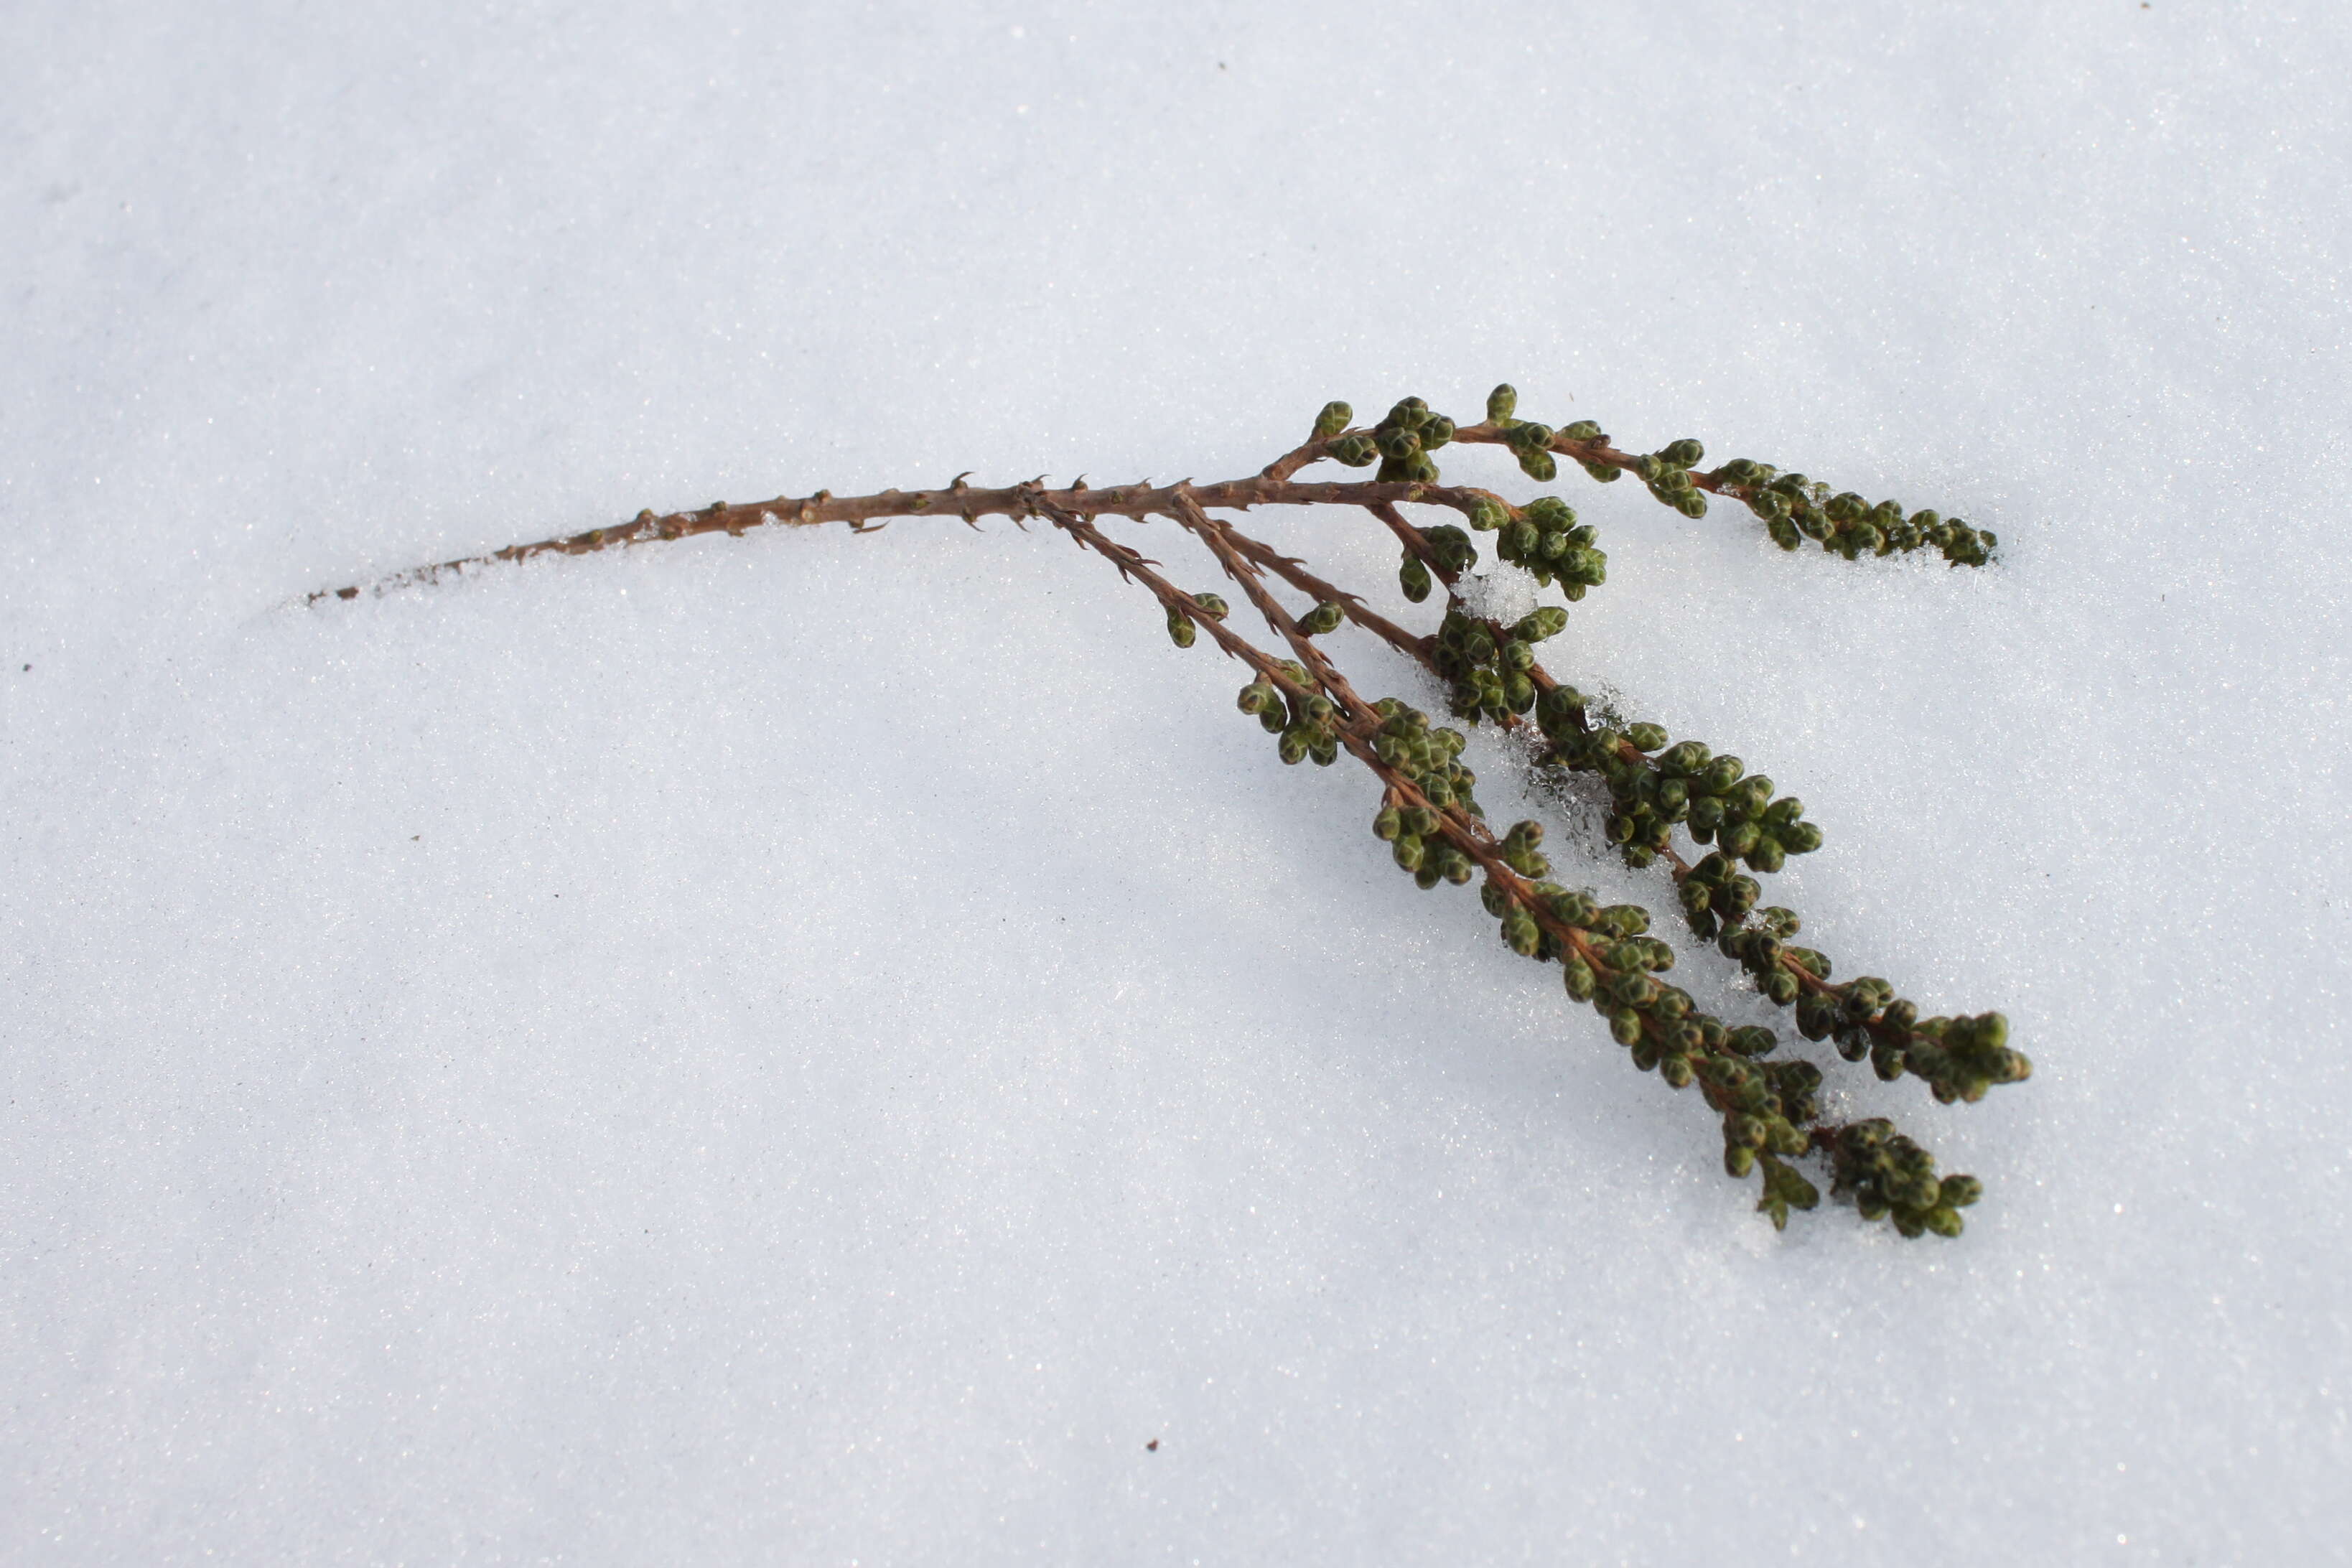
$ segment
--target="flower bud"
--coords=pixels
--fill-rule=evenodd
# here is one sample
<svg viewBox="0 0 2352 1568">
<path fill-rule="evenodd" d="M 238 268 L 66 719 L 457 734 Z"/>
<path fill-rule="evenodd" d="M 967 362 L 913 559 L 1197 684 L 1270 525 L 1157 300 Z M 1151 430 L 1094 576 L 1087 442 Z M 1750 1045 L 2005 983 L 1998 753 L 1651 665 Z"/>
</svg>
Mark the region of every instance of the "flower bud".
<svg viewBox="0 0 2352 1568">
<path fill-rule="evenodd" d="M 1326 404 L 1314 423 L 1313 435 L 1319 439 L 1326 439 L 1338 435 L 1347 428 L 1352 418 L 1352 407 L 1345 402 L 1336 400 Z"/>
<path fill-rule="evenodd" d="M 1171 639 L 1179 648 L 1190 648 L 1196 640 L 1196 626 L 1181 609 L 1171 608 L 1168 613 L 1166 626 Z"/>
<path fill-rule="evenodd" d="M 1517 406 L 1517 395 L 1515 388 L 1507 383 L 1494 388 L 1487 396 L 1486 409 L 1487 420 L 1497 425 L 1506 424 L 1514 418 Z"/>
<path fill-rule="evenodd" d="M 1426 600 L 1433 590 L 1433 581 L 1425 564 L 1416 556 L 1408 554 L 1404 557 L 1400 572 L 1400 584 L 1402 591 L 1409 602 L 1417 603 Z"/>
<path fill-rule="evenodd" d="M 1515 637 L 1528 643 L 1539 642 L 1564 631 L 1568 623 L 1568 613 L 1557 606 L 1546 605 L 1532 611 L 1515 624 L 1512 629 Z"/>
<path fill-rule="evenodd" d="M 1299 626 L 1310 636 L 1326 634 L 1338 628 L 1345 619 L 1345 609 L 1337 601 L 1327 601 L 1318 605 L 1299 620 Z"/>
<path fill-rule="evenodd" d="M 1563 980 L 1566 990 L 1570 998 L 1580 1003 L 1591 1001 L 1597 989 L 1597 980 L 1593 971 L 1581 957 L 1571 954 L 1562 960 Z"/>
<path fill-rule="evenodd" d="M 1524 473 L 1538 483 L 1551 483 L 1557 477 L 1557 462 L 1549 451 L 1534 447 L 1521 447 L 1517 453 L 1517 460 Z M 1612 469 L 1610 477 L 1615 477 Z"/>
</svg>

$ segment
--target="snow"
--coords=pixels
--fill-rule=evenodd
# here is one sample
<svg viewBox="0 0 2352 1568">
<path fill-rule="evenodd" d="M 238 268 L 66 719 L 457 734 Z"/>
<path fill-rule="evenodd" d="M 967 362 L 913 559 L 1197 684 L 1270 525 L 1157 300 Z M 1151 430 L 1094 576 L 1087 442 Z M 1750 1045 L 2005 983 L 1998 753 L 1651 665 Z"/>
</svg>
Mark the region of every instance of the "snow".
<svg viewBox="0 0 2352 1568">
<path fill-rule="evenodd" d="M 2352 976 L 2345 609 L 2352 25 L 2332 7 L 2152 5 L 1233 6 L 164 6 L 26 2 L 0 26 L 0 1557 L 17 1563 L 356 1562 L 2320 1562 L 2342 1552 L 2352 1498 L 2352 1093 L 2338 1016 Z M 706 539 L 301 609 L 312 588 L 708 500 L 978 479 L 1234 477 L 1294 442 L 1327 397 L 1471 412 L 1505 378 L 1534 418 L 1592 417 L 1640 449 L 1683 435 L 1997 529 L 1995 569 L 1780 556 L 1750 522 L 1562 479 L 1612 559 L 1550 668 L 1771 773 L 1830 836 L 1778 884 L 1843 972 L 1882 973 L 1932 1010 L 2003 1008 L 2037 1074 L 1971 1108 L 1833 1068 L 1848 1110 L 1894 1115 L 1990 1189 L 1959 1242 L 1906 1242 L 1829 1207 L 1776 1236 L 1717 1168 L 1714 1130 L 1498 944 L 1468 893 L 1418 894 L 1371 839 L 1362 776 L 1279 767 L 1212 650 L 1173 650 L 1150 602 L 1050 532 L 939 523 Z M 1262 531 L 1400 613 L 1391 547 L 1332 518 L 1263 515 Z M 1388 654 L 1351 632 L 1331 639 L 1371 689 L 1430 695 Z M 1564 871 L 1663 910 L 1661 884 L 1577 855 L 1554 833 Z M 1122 531 L 1201 588 L 1215 572 L 1162 524 Z M 1530 493 L 1495 454 L 1465 454 L 1448 473 Z M 1752 1008 L 1696 957 L 1702 999 Z M 1488 810 L 1519 807 L 1489 751 Z"/>
</svg>

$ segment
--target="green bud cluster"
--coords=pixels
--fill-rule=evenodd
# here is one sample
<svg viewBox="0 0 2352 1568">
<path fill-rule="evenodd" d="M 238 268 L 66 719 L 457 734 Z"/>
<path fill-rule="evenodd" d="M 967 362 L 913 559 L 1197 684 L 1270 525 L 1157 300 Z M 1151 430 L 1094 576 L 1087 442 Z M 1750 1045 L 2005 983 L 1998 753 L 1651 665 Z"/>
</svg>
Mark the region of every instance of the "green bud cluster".
<svg viewBox="0 0 2352 1568">
<path fill-rule="evenodd" d="M 1938 1102 L 1977 1102 L 1995 1085 L 2023 1081 L 2032 1075 L 2031 1059 L 2008 1046 L 2006 1016 L 1995 1011 L 1972 1016 L 1935 1017 L 1915 1022 L 1916 1007 L 1906 1000 L 1885 1004 L 1892 990 L 1876 981 L 1880 993 L 1864 1000 L 1841 999 L 1836 1035 L 1841 1053 L 1854 1060 L 1853 1049 L 1866 1041 L 1874 1069 L 1882 1079 L 1892 1080 L 1906 1071 L 1925 1080 Z M 1883 1006 L 1876 1014 L 1862 1011 L 1874 1002 Z"/>
<path fill-rule="evenodd" d="M 1817 1187 L 1800 1172 L 1768 1154 L 1759 1159 L 1763 1172 L 1763 1194 L 1756 1209 L 1769 1216 L 1777 1229 L 1785 1229 L 1790 1209 L 1811 1210 L 1817 1206 L 1821 1195 Z"/>
<path fill-rule="evenodd" d="M 1440 474 L 1430 454 L 1451 442 L 1456 428 L 1453 419 L 1433 413 L 1424 400 L 1412 396 L 1398 403 L 1370 434 L 1370 445 L 1381 462 L 1376 478 L 1379 481 L 1435 483 Z M 1361 447 L 1352 447 L 1353 452 L 1360 455 Z"/>
<path fill-rule="evenodd" d="M 1392 792 L 1374 818 L 1374 836 L 1390 844 L 1397 866 L 1414 875 L 1418 886 L 1427 890 L 1442 880 L 1462 886 L 1473 878 L 1476 867 L 1469 856 L 1443 837 L 1441 813 L 1451 807 L 1482 819 L 1485 813 L 1475 798 L 1475 774 L 1457 760 L 1467 740 L 1458 729 L 1432 727 L 1425 714 L 1395 699 L 1383 699 L 1374 705 L 1382 721 L 1372 739 L 1372 750 L 1381 763 L 1412 784 L 1428 804 L 1403 805 Z"/>
<path fill-rule="evenodd" d="M 1181 606 L 1172 605 L 1168 608 L 1166 623 L 1171 639 L 1179 648 L 1190 648 L 1196 640 L 1197 627 L 1191 615 Z M 1189 595 L 1199 614 L 1210 619 L 1222 622 L 1229 613 L 1229 605 L 1220 595 L 1212 592 Z"/>
<path fill-rule="evenodd" d="M 1580 420 L 1565 426 L 1557 434 L 1563 438 L 1590 446 L 1606 446 L 1610 438 L 1598 423 L 1591 420 Z M 1591 459 L 1579 459 L 1580 465 L 1597 482 L 1612 483 L 1619 479 L 1622 471 L 1612 464 Z"/>
<path fill-rule="evenodd" d="M 1590 525 L 1579 525 L 1574 510 L 1556 497 L 1539 497 L 1515 511 L 1492 500 L 1481 500 L 1470 511 L 1468 521 L 1473 530 L 1496 532 L 1497 556 L 1528 571 L 1542 584 L 1559 584 L 1570 602 L 1580 600 L 1589 588 L 1601 585 L 1606 580 L 1607 554 L 1595 546 L 1595 531 Z"/>
<path fill-rule="evenodd" d="M 1841 1056 L 1852 1063 L 1868 1059 L 1882 1080 L 1892 1081 L 1908 1072 L 1927 1082 L 1939 1102 L 1978 1101 L 1996 1084 L 2023 1081 L 2032 1071 L 2030 1059 L 2007 1046 L 2006 1018 L 1995 1012 L 1978 1016 L 1919 1020 L 1917 1005 L 1897 996 L 1889 982 L 1867 975 L 1831 986 L 1832 963 L 1825 954 L 1790 942 L 1802 925 L 1795 912 L 1777 906 L 1756 910 L 1753 921 L 1741 922 L 1756 894 L 1753 881 L 1731 874 L 1728 863 L 1714 853 L 1694 867 L 1683 885 L 1684 904 L 1700 935 L 1715 935 L 1719 950 L 1755 977 L 1759 990 L 1777 1005 L 1794 1006 L 1799 1032 L 1809 1040 L 1832 1039 Z M 1807 986 L 1798 969 L 1822 984 Z"/>
<path fill-rule="evenodd" d="M 1753 878 L 1738 872 L 1734 863 L 1718 851 L 1704 857 L 1682 881 L 1678 893 L 1687 921 L 1695 934 L 1705 940 L 1737 931 L 1760 896 L 1760 887 Z M 1794 1001 L 1793 992 L 1789 998 L 1775 1000 Z"/>
<path fill-rule="evenodd" d="M 1296 696 L 1263 676 L 1242 689 L 1236 702 L 1241 711 L 1256 716 L 1265 731 L 1276 736 L 1280 761 L 1290 765 L 1310 759 L 1318 766 L 1331 766 L 1339 755 L 1338 711 L 1330 699 L 1314 689 L 1310 672 L 1294 661 L 1281 661 L 1276 666 L 1291 683 L 1307 690 L 1305 696 Z"/>
<path fill-rule="evenodd" d="M 1477 549 L 1463 528 L 1444 523 L 1418 531 L 1428 554 L 1443 571 L 1456 576 L 1470 570 L 1479 560 Z M 1400 574 L 1401 585 L 1407 598 L 1415 604 L 1423 601 L 1433 589 L 1433 579 L 1423 556 L 1409 546 L 1404 549 Z M 1475 512 L 1472 525 L 1478 526 Z"/>
<path fill-rule="evenodd" d="M 1784 1225 L 1788 1207 L 1811 1208 L 1819 1197 L 1794 1172 L 1774 1174 L 1775 1157 L 1801 1156 L 1811 1147 L 1806 1125 L 1817 1117 L 1821 1071 L 1804 1061 L 1764 1062 L 1779 1045 L 1772 1031 L 1756 1026 L 1731 1027 L 1696 1009 L 1688 993 L 1655 978 L 1674 967 L 1673 949 L 1650 935 L 1648 912 L 1633 905 L 1599 906 L 1591 895 L 1538 881 L 1531 890 L 1546 914 L 1580 934 L 1579 942 L 1564 947 L 1503 889 L 1489 882 L 1486 907 L 1502 920 L 1502 938 L 1516 952 L 1560 962 L 1568 996 L 1600 1012 L 1641 1071 L 1656 1070 L 1674 1089 L 1698 1084 L 1707 1103 L 1722 1116 L 1726 1170 L 1743 1178 L 1766 1162 L 1764 1209 Z"/>
<path fill-rule="evenodd" d="M 1979 1201 L 1982 1184 L 1970 1175 L 1937 1176 L 1934 1157 L 1883 1119 L 1872 1119 L 1843 1128 L 1830 1142 L 1835 1190 L 1852 1194 L 1864 1220 L 1890 1217 L 1898 1233 L 1910 1239 L 1930 1231 L 1947 1238 L 1958 1237 L 1965 1226 L 1959 1210 Z"/>
<path fill-rule="evenodd" d="M 1671 826 L 1682 823 L 1699 843 L 1717 842 L 1725 859 L 1742 861 L 1752 870 L 1768 874 L 1780 869 L 1788 855 L 1811 852 L 1823 841 L 1819 826 L 1802 820 L 1802 803 L 1793 796 L 1774 798 L 1769 777 L 1747 774 L 1740 758 L 1715 755 L 1702 743 L 1691 740 L 1669 746 L 1668 732 L 1654 723 L 1592 727 L 1582 694 L 1562 686 L 1548 693 L 1537 714 L 1538 724 L 1554 745 L 1549 760 L 1600 774 L 1610 790 L 1614 809 L 1607 831 L 1631 867 L 1644 867 L 1668 847 Z"/>
<path fill-rule="evenodd" d="M 1769 465 L 1740 458 L 1724 465 L 1713 477 L 1729 491 L 1746 502 L 1782 550 L 1796 551 L 1807 538 L 1850 561 L 1866 554 L 1880 556 L 1935 547 L 1951 565 L 1982 566 L 1999 542 L 1996 534 L 1928 510 L 1907 513 L 1902 504 L 1889 499 L 1872 503 L 1854 492 L 1836 493 L 1800 473 L 1780 473 Z"/>
<path fill-rule="evenodd" d="M 1633 471 L 1644 480 L 1654 497 L 1694 519 L 1705 516 L 1707 507 L 1706 497 L 1691 479 L 1690 468 L 1704 458 L 1704 446 L 1695 438 L 1681 438 L 1655 453 L 1643 455 L 1633 464 Z"/>
<path fill-rule="evenodd" d="M 1498 430 L 1524 472 L 1538 483 L 1550 483 L 1557 476 L 1557 462 L 1549 447 L 1554 433 L 1549 426 L 1516 418 L 1517 391 L 1507 384 L 1496 387 L 1487 399 L 1488 419 Z"/>
<path fill-rule="evenodd" d="M 1528 712 L 1538 698 L 1530 672 L 1535 664 L 1534 646 L 1565 629 L 1568 614 L 1557 606 L 1540 606 L 1507 627 L 1467 615 L 1458 607 L 1449 608 L 1430 657 L 1439 677 L 1453 682 L 1451 710 L 1454 716 L 1475 723 L 1482 718 L 1501 721 L 1506 716 Z"/>
</svg>

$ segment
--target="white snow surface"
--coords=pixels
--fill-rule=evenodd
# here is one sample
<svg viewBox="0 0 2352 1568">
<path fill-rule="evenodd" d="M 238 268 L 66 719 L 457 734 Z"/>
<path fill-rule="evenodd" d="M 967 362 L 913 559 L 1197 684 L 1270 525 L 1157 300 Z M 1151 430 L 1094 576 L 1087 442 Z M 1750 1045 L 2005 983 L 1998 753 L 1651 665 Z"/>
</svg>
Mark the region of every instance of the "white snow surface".
<svg viewBox="0 0 2352 1568">
<path fill-rule="evenodd" d="M 0 1548 L 8 1563 L 2323 1563 L 2352 1552 L 2352 1094 L 2345 430 L 2352 427 L 2352 19 L 2324 5 L 162 5 L 21 0 L 0 12 Z M 1049 530 L 938 521 L 707 538 L 301 608 L 310 589 L 709 500 L 975 480 L 1238 477 L 1295 442 L 1327 397 L 1372 416 L 1409 393 L 1466 417 L 1507 378 L 1534 418 L 1595 418 L 1635 450 L 1685 436 L 1998 530 L 1994 568 L 1781 555 L 1737 508 L 1696 521 L 1571 471 L 1555 488 L 1600 528 L 1612 574 L 1547 658 L 1557 673 L 1769 772 L 1829 834 L 1772 887 L 1844 973 L 1882 973 L 1931 1011 L 2004 1009 L 2036 1076 L 1968 1108 L 1823 1060 L 1842 1112 L 1892 1115 L 1989 1189 L 1961 1240 L 1906 1242 L 1831 1204 L 1777 1235 L 1720 1170 L 1713 1119 L 1643 1074 L 1457 890 L 1418 893 L 1366 832 L 1375 792 L 1358 768 L 1286 770 L 1233 702 L 1239 666 L 1170 645 L 1150 601 Z M 1402 615 L 1393 547 L 1358 520 L 1260 513 L 1260 529 Z M 1562 874 L 1668 911 L 1666 885 L 1612 867 L 1555 814 Z M 1355 631 L 1329 639 L 1365 687 L 1437 705 L 1425 679 Z M 1193 586 L 1236 593 L 1167 523 L 1116 526 Z M 1769 1012 L 1696 950 L 1676 977 L 1741 1020 Z M 1486 741 L 1482 794 L 1498 822 L 1531 808 Z M 1535 494 L 1497 453 L 1467 451 L 1448 476 Z"/>
</svg>

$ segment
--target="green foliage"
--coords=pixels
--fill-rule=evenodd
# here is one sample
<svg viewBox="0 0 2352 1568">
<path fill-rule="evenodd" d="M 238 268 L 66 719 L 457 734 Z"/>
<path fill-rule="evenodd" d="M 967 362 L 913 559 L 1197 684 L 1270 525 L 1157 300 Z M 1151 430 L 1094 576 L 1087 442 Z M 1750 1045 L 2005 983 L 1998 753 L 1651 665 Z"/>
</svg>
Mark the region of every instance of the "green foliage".
<svg viewBox="0 0 2352 1568">
<path fill-rule="evenodd" d="M 1336 412 L 1344 427 L 1348 405 L 1328 404 L 1314 426 L 1331 457 L 1355 467 L 1380 461 L 1379 480 L 1434 485 L 1441 476 L 1430 455 L 1460 437 L 1503 445 L 1528 478 L 1547 485 L 1557 477 L 1559 455 L 1567 454 L 1598 482 L 1614 482 L 1624 471 L 1636 474 L 1654 499 L 1694 520 L 1707 516 L 1710 493 L 1745 504 L 1781 548 L 1795 552 L 1807 539 L 1848 560 L 1934 549 L 1951 565 L 1983 566 L 1999 544 L 1995 534 L 1927 510 L 1910 511 L 1893 499 L 1874 502 L 1752 458 L 1734 458 L 1711 471 L 1700 470 L 1706 449 L 1698 438 L 1682 437 L 1651 454 L 1618 452 L 1597 422 L 1580 419 L 1559 428 L 1517 417 L 1517 390 L 1504 384 L 1488 395 L 1486 422 L 1467 433 L 1417 396 L 1402 400 L 1372 430 L 1341 437 L 1328 426 Z M 1504 532 L 1498 553 L 1550 583 L 1556 576 L 1574 600 L 1577 587 L 1599 586 L 1598 563 L 1577 559 L 1580 572 L 1563 571 L 1557 563 L 1569 551 L 1590 551 L 1591 532 L 1572 541 L 1574 512 L 1557 527 L 1499 505 L 1475 527 Z M 1512 531 L 1516 522 L 1531 522 L 1535 531 Z"/>
</svg>

